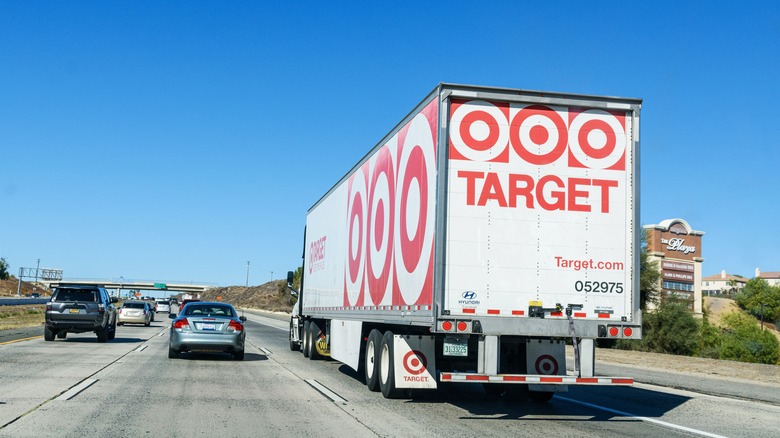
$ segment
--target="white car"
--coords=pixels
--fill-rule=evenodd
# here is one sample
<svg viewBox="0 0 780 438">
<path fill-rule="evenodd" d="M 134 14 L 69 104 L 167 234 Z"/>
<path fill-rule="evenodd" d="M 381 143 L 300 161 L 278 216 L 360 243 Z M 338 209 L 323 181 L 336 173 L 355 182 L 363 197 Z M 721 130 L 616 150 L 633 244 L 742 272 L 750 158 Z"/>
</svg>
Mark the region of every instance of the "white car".
<svg viewBox="0 0 780 438">
<path fill-rule="evenodd" d="M 157 308 L 156 306 L 156 311 L 159 312 L 163 312 L 170 313 L 170 304 L 168 300 L 156 300 Z"/>
</svg>

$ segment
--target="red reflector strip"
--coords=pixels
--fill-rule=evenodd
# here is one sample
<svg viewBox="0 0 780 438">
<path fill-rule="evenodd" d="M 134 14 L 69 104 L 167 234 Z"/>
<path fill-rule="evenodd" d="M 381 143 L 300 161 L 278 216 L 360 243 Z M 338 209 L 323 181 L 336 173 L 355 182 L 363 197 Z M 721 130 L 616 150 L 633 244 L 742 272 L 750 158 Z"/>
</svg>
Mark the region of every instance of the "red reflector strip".
<svg viewBox="0 0 780 438">
<path fill-rule="evenodd" d="M 562 317 L 563 315 L 563 313 L 561 312 L 552 312 L 551 311 L 550 316 L 555 317 Z"/>
<path fill-rule="evenodd" d="M 503 383 L 530 384 L 551 384 L 574 385 L 633 385 L 634 381 L 630 378 L 618 377 L 584 377 L 584 378 L 572 376 L 520 375 L 494 375 L 463 373 L 440 373 L 440 381 L 455 382 L 480 382 Z"/>
<path fill-rule="evenodd" d="M 510 313 L 512 313 L 512 315 L 517 315 L 521 316 L 525 314 L 525 311 L 523 310 L 514 310 Z"/>
<path fill-rule="evenodd" d="M 598 313 L 598 318 L 604 318 L 606 319 L 610 318 L 611 315 L 607 313 Z"/>
<path fill-rule="evenodd" d="M 575 312 L 574 315 L 574 317 L 580 318 L 584 318 L 588 315 L 586 313 L 582 312 Z"/>
<path fill-rule="evenodd" d="M 464 314 L 466 313 L 470 314 L 474 314 L 476 313 L 476 309 L 474 308 L 465 308 L 462 310 Z"/>
<path fill-rule="evenodd" d="M 487 312 L 490 315 L 496 315 L 500 314 L 500 310 L 496 309 L 488 309 Z"/>
</svg>

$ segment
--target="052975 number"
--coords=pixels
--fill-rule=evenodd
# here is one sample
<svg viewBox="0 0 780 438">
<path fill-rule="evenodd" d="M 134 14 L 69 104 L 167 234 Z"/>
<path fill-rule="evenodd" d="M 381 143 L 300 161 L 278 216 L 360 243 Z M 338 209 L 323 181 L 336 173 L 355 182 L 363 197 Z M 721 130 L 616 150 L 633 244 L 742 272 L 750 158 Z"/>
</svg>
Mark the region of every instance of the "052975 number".
<svg viewBox="0 0 780 438">
<path fill-rule="evenodd" d="M 615 293 L 619 294 L 624 292 L 623 283 L 615 282 L 582 281 L 575 281 L 575 289 L 577 292 L 596 293 Z"/>
</svg>

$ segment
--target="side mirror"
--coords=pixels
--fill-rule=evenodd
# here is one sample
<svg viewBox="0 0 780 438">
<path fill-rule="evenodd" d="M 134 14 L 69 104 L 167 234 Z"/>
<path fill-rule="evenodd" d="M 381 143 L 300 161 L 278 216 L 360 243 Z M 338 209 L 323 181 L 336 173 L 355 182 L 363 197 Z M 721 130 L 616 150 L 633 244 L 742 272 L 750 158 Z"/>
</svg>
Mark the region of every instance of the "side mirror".
<svg viewBox="0 0 780 438">
<path fill-rule="evenodd" d="M 173 313 L 169 313 L 168 316 L 169 319 L 174 319 L 178 316 L 177 315 Z"/>
<path fill-rule="evenodd" d="M 116 303 L 120 300 L 116 297 L 111 297 L 110 299 L 111 303 Z"/>
<path fill-rule="evenodd" d="M 288 271 L 287 274 L 287 284 L 288 288 L 292 288 L 293 281 L 294 277 L 294 272 L 292 271 Z"/>
<path fill-rule="evenodd" d="M 246 322 L 247 320 L 247 318 L 246 317 L 242 315 L 242 316 L 239 317 L 239 320 L 243 322 Z"/>
</svg>

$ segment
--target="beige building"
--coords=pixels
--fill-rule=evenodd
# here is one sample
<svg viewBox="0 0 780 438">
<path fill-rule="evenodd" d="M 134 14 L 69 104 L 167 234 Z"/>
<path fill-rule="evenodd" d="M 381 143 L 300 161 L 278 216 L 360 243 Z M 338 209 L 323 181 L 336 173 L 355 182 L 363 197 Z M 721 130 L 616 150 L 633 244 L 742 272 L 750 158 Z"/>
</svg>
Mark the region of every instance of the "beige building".
<svg viewBox="0 0 780 438">
<path fill-rule="evenodd" d="M 702 314 L 702 250 L 701 245 L 704 232 L 695 230 L 684 220 L 679 218 L 665 220 L 655 225 L 647 225 L 643 227 L 647 234 L 647 248 L 649 261 L 656 261 L 661 272 L 661 300 L 665 299 L 670 296 L 674 296 L 687 302 L 689 309 L 697 314 Z"/>
<path fill-rule="evenodd" d="M 772 286 L 780 285 L 780 272 L 761 272 L 759 268 L 756 268 L 755 273 L 755 277 L 763 279 L 767 281 L 769 285 L 774 285 Z"/>
<path fill-rule="evenodd" d="M 738 275 L 728 274 L 724 270 L 719 274 L 702 278 L 702 292 L 704 296 L 721 295 L 727 295 L 731 297 L 735 296 L 744 287 L 748 280 L 747 278 Z"/>
</svg>

